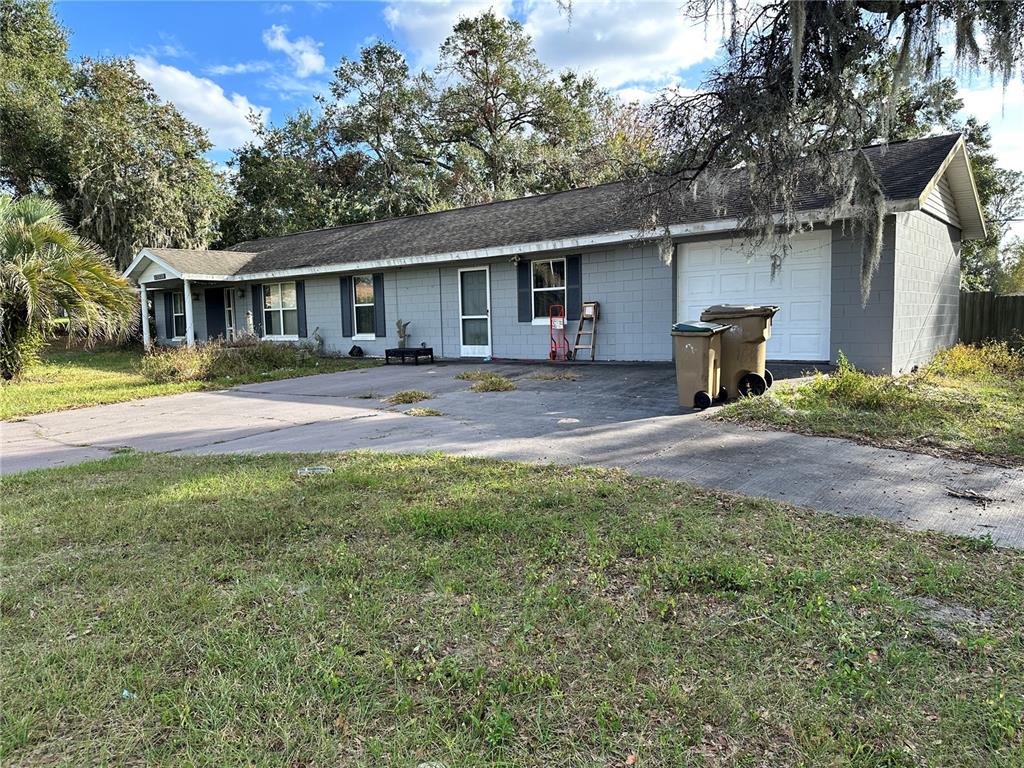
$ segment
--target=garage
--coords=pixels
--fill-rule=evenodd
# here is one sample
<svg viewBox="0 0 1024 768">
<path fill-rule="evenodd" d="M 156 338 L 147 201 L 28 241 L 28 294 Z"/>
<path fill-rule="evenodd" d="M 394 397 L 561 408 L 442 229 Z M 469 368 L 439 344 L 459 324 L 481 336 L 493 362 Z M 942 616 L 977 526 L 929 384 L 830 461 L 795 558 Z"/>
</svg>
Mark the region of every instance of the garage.
<svg viewBox="0 0 1024 768">
<path fill-rule="evenodd" d="M 772 280 L 770 260 L 766 249 L 752 251 L 735 241 L 726 240 L 680 244 L 677 253 L 678 282 L 676 316 L 678 320 L 697 318 L 703 309 L 714 304 L 772 304 L 780 306 L 767 347 L 768 360 L 827 362 L 830 358 L 831 231 L 805 233 L 794 238 L 793 247 L 778 274 Z"/>
</svg>

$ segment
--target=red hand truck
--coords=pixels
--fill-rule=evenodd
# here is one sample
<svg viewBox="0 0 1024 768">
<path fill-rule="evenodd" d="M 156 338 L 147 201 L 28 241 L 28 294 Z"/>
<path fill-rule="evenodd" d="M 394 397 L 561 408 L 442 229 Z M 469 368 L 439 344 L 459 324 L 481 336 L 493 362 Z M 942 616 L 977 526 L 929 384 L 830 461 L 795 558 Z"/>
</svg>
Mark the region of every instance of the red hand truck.
<svg viewBox="0 0 1024 768">
<path fill-rule="evenodd" d="M 555 304 L 549 307 L 549 321 L 550 349 L 549 356 L 550 360 L 567 360 L 569 356 L 569 345 L 565 334 L 566 318 L 564 305 Z"/>
</svg>

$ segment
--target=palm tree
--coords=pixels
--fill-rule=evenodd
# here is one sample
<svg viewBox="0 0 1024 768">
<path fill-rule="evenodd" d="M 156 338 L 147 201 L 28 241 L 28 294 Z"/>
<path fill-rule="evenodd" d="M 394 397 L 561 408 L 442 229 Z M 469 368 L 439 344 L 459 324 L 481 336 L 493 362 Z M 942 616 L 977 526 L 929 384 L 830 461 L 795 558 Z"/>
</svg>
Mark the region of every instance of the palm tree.
<svg viewBox="0 0 1024 768">
<path fill-rule="evenodd" d="M 0 375 L 5 381 L 13 378 L 33 359 L 40 346 L 55 335 L 55 318 L 66 316 L 69 334 L 91 341 L 124 338 L 137 326 L 139 311 L 134 289 L 114 268 L 107 256 L 94 244 L 77 236 L 64 220 L 60 208 L 51 200 L 33 196 L 18 198 L 0 196 Z"/>
</svg>

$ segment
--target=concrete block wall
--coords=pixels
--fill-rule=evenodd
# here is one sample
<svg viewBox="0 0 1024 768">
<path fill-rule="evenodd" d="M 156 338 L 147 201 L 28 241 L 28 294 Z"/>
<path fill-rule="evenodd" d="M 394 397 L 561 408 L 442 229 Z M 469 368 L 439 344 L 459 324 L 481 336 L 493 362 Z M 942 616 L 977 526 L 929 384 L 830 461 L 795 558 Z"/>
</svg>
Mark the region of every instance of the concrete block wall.
<svg viewBox="0 0 1024 768">
<path fill-rule="evenodd" d="M 930 361 L 937 351 L 957 343 L 959 329 L 960 255 L 960 230 L 921 211 L 896 214 L 895 293 L 893 331 L 893 370 L 897 373 L 907 372 Z"/>
<path fill-rule="evenodd" d="M 603 360 L 672 360 L 671 330 L 673 312 L 673 268 L 661 261 L 656 244 L 631 245 L 584 255 L 582 263 L 583 299 L 600 301 L 600 318 L 598 323 L 597 358 Z M 575 322 L 570 329 L 575 333 Z"/>
<path fill-rule="evenodd" d="M 600 302 L 600 316 L 597 328 L 596 356 L 598 360 L 636 361 L 643 360 L 671 360 L 672 268 L 662 262 L 655 245 L 627 246 L 581 253 L 582 299 Z M 515 264 L 508 260 L 489 262 L 491 282 L 492 352 L 494 357 L 516 359 L 547 359 L 550 347 L 548 324 L 519 323 L 518 318 L 517 277 Z M 459 344 L 457 316 L 447 327 L 452 337 L 446 336 L 446 347 L 458 354 Z M 445 303 L 458 313 L 457 274 L 454 268 L 444 282 L 452 287 L 453 301 Z M 572 321 L 567 324 L 566 335 L 570 345 L 574 342 L 577 323 Z"/>
<path fill-rule="evenodd" d="M 835 363 L 841 351 L 857 368 L 876 373 L 891 373 L 893 369 L 893 314 L 896 242 L 896 224 L 894 216 L 889 216 L 884 223 L 884 237 L 880 264 L 873 277 L 871 290 L 866 305 L 861 302 L 860 277 L 862 255 L 861 238 L 838 221 L 832 228 L 831 305 L 830 359 Z"/>
<path fill-rule="evenodd" d="M 409 322 L 409 346 L 418 347 L 425 343 L 429 347 L 433 347 L 436 357 L 458 355 L 458 349 L 453 354 L 442 338 L 441 271 L 438 267 L 403 267 L 392 273 L 385 273 L 385 285 L 391 277 L 396 283 L 394 303 L 384 305 L 388 325 L 389 339 L 394 338 L 393 346 L 397 346 L 397 329 L 395 325 L 398 319 Z"/>
</svg>

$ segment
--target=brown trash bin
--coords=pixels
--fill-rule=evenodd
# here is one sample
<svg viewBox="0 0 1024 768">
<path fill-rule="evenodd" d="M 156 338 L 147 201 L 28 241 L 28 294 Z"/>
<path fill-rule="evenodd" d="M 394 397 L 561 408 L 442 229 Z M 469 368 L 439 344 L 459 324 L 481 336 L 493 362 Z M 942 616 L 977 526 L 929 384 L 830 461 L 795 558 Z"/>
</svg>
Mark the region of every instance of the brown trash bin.
<svg viewBox="0 0 1024 768">
<path fill-rule="evenodd" d="M 722 338 L 721 378 L 729 398 L 750 395 L 762 395 L 772 383 L 771 373 L 766 369 L 766 342 L 771 336 L 772 319 L 779 310 L 777 305 L 716 305 L 706 309 L 701 315 L 701 321 L 731 324 L 731 328 Z"/>
<path fill-rule="evenodd" d="M 672 327 L 673 350 L 676 372 L 678 400 L 681 406 L 702 409 L 709 407 L 714 400 L 722 397 L 720 368 L 721 352 L 721 342 L 724 333 L 731 326 L 707 322 L 690 321 L 676 324 Z"/>
</svg>

